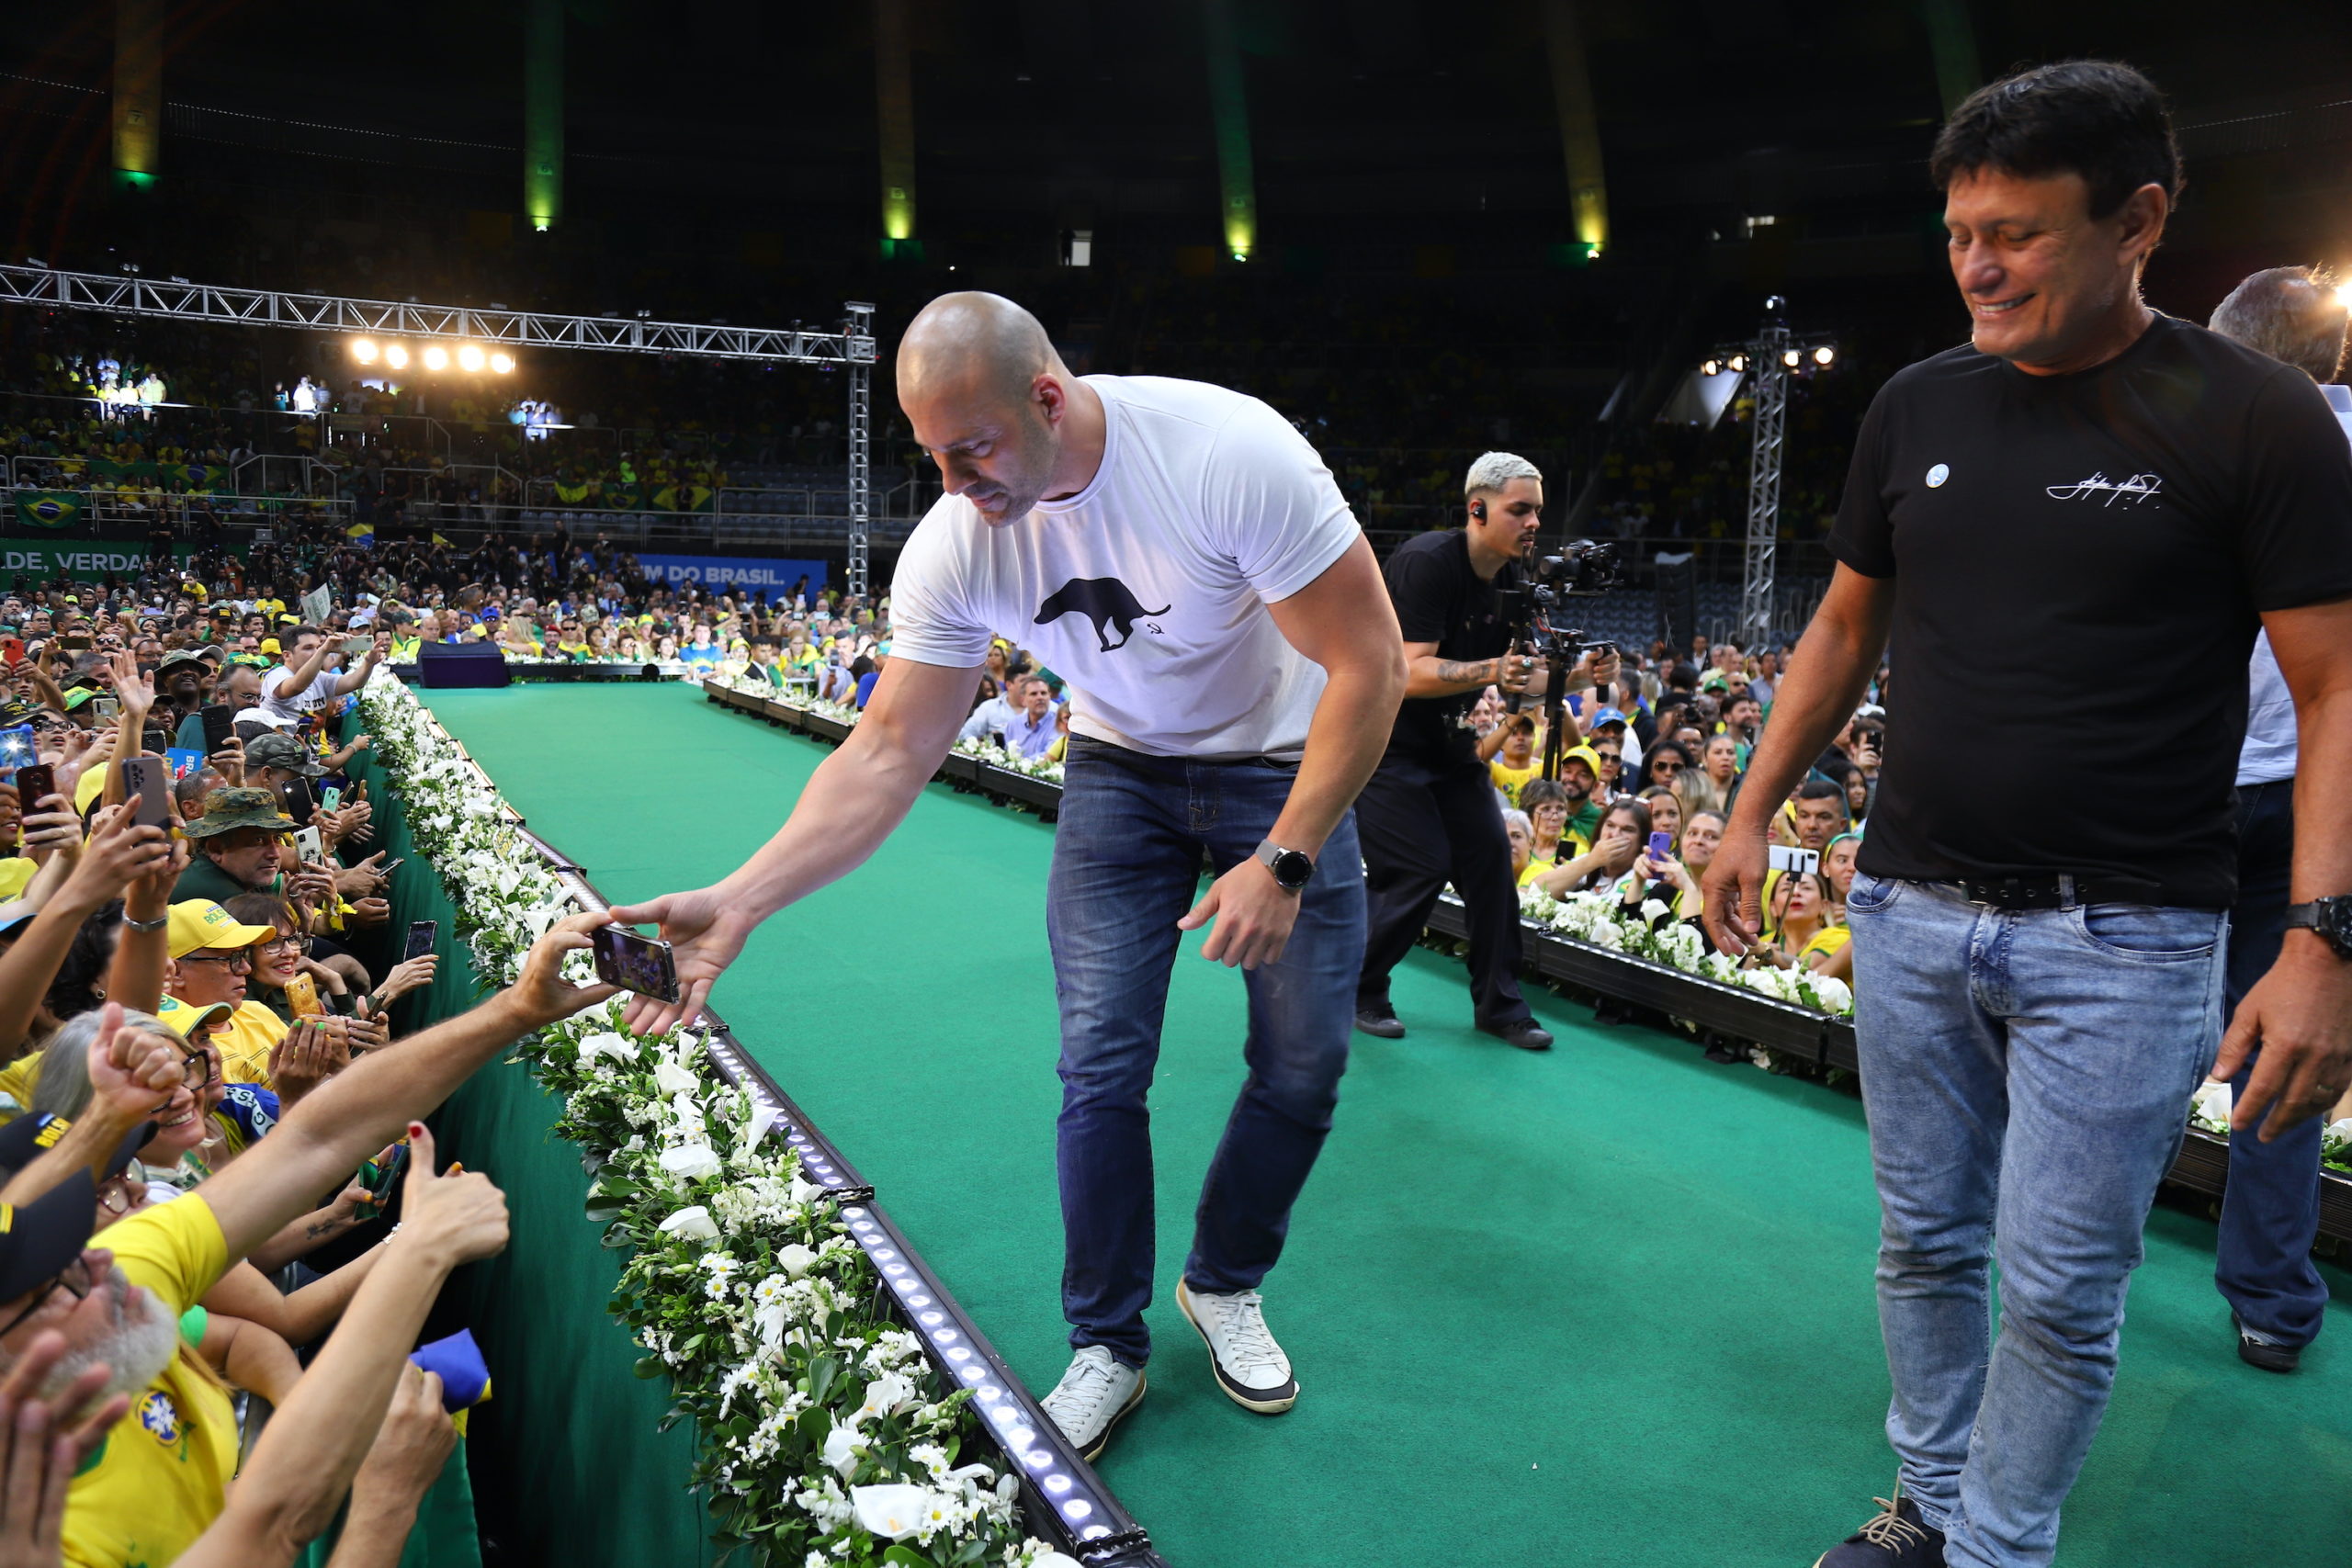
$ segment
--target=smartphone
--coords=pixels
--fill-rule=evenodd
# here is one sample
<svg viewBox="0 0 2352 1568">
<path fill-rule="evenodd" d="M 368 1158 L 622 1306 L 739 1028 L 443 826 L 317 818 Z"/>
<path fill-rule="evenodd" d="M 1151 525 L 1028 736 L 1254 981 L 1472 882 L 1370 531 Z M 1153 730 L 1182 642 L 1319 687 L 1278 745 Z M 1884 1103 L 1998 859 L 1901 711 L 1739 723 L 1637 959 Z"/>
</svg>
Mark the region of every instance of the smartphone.
<svg viewBox="0 0 2352 1568">
<path fill-rule="evenodd" d="M 203 733 L 205 752 L 209 756 L 217 754 L 222 750 L 232 735 L 235 723 L 235 716 L 226 705 L 213 705 L 198 709 Z"/>
<path fill-rule="evenodd" d="M 1813 850 L 1785 845 L 1770 845 L 1768 849 L 1768 863 L 1770 870 L 1809 875 L 1818 869 L 1819 852 Z"/>
<path fill-rule="evenodd" d="M 403 961 L 421 957 L 435 953 L 437 942 L 437 920 L 418 920 L 411 923 L 408 929 L 402 957 Z"/>
<path fill-rule="evenodd" d="M 1672 857 L 1672 836 L 1669 832 L 1653 831 L 1648 838 L 1648 858 L 1657 863 L 1662 863 Z"/>
<path fill-rule="evenodd" d="M 356 1206 L 356 1219 L 371 1220 L 379 1216 L 391 1193 L 396 1190 L 408 1159 L 409 1146 L 405 1142 L 396 1146 L 390 1158 L 381 1160 L 372 1159 L 363 1164 L 356 1179 L 370 1194 L 370 1200 Z"/>
<path fill-rule="evenodd" d="M 324 854 L 321 831 L 313 826 L 298 829 L 294 836 L 300 857 L 303 861 L 315 863 L 323 863 Z"/>
<path fill-rule="evenodd" d="M 284 988 L 288 1010 L 299 1018 L 314 1018 L 325 1014 L 328 1010 L 321 1002 L 314 979 L 309 974 L 297 974 L 288 979 Z"/>
<path fill-rule="evenodd" d="M 309 824 L 317 808 L 316 797 L 307 779 L 297 778 L 283 782 L 281 788 L 288 813 L 297 824 Z"/>
<path fill-rule="evenodd" d="M 323 810 L 333 812 L 338 809 L 340 804 L 342 792 L 338 786 L 327 786 L 321 794 L 321 806 Z"/>
<path fill-rule="evenodd" d="M 97 697 L 93 699 L 91 705 L 94 715 L 100 719 L 110 719 L 119 716 L 120 709 L 119 700 L 112 697 Z"/>
<path fill-rule="evenodd" d="M 377 874 L 389 879 L 401 864 L 404 863 L 405 857 L 397 857 L 379 867 Z"/>
<path fill-rule="evenodd" d="M 672 948 L 668 942 L 648 938 L 626 927 L 612 924 L 592 931 L 592 944 L 597 975 L 604 982 L 663 1001 L 677 1001 L 679 997 Z"/>
<path fill-rule="evenodd" d="M 60 636 L 57 640 L 60 648 L 66 650 L 82 651 L 90 649 L 93 646 L 93 640 L 90 636 L 83 634 L 70 634 Z"/>
<path fill-rule="evenodd" d="M 53 767 L 44 764 L 33 764 L 17 768 L 13 780 L 19 793 L 21 810 L 27 815 L 38 810 L 37 802 L 44 796 L 56 793 Z"/>
<path fill-rule="evenodd" d="M 133 825 L 168 829 L 175 824 L 168 763 L 158 758 L 137 756 L 121 760 L 119 764 L 124 798 L 131 808 Z"/>
<path fill-rule="evenodd" d="M 359 636 L 348 638 L 342 644 L 342 651 L 346 657 L 355 658 L 364 656 L 373 648 L 374 638 L 370 636 Z"/>
</svg>

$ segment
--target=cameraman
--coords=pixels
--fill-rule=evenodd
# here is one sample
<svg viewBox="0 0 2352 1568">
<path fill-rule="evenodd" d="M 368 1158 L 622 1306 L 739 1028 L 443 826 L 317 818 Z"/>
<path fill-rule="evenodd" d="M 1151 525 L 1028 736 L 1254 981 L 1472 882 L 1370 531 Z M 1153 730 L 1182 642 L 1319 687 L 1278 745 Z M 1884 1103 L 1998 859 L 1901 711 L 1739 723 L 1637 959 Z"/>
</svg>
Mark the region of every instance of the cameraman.
<svg viewBox="0 0 2352 1568">
<path fill-rule="evenodd" d="M 1385 565 L 1385 577 L 1400 622 L 1408 668 L 1408 688 L 1383 761 L 1357 800 L 1357 818 L 1367 871 L 1368 939 L 1357 992 L 1356 1028 L 1379 1038 L 1398 1039 L 1406 1032 L 1388 998 L 1388 974 L 1418 941 L 1442 888 L 1451 880 L 1465 905 L 1476 1026 L 1526 1050 L 1548 1049 L 1554 1038 L 1534 1021 L 1516 981 L 1521 946 L 1510 852 L 1488 770 L 1478 755 L 1470 713 L 1490 684 L 1510 696 L 1541 694 L 1548 674 L 1532 656 L 1512 647 L 1513 615 L 1524 581 L 1521 564 L 1540 526 L 1543 498 L 1541 471 L 1520 456 L 1491 451 L 1471 465 L 1464 481 L 1465 520 L 1461 530 L 1424 534 L 1397 547 Z M 1583 660 L 1569 677 L 1569 690 L 1615 679 L 1616 657 L 1610 653 L 1593 669 Z"/>
</svg>

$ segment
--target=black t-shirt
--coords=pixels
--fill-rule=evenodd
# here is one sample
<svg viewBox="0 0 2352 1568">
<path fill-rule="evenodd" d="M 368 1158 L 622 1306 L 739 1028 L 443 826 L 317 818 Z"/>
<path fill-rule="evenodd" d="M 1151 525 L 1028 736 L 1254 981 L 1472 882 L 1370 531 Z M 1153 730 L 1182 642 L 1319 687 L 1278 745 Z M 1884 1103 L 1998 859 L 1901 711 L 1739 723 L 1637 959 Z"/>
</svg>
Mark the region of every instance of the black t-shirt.
<svg viewBox="0 0 2352 1568">
<path fill-rule="evenodd" d="M 1882 389 L 1862 424 L 1830 548 L 1851 570 L 1896 583 L 1891 655 L 1901 694 L 1888 714 L 1883 772 L 1859 863 L 1873 874 L 1911 880 L 2066 873 L 2132 876 L 2160 885 L 2163 903 L 2216 908 L 2233 902 L 2235 880 L 2233 794 L 2257 613 L 2352 597 L 2352 447 L 2309 377 L 2206 330 L 2162 316 L 2123 355 L 2082 374 L 2036 378 L 1965 345 L 1905 368 Z"/>
<path fill-rule="evenodd" d="M 1508 649 L 1519 565 L 1508 561 L 1491 581 L 1479 578 L 1471 562 L 1466 534 L 1460 529 L 1419 535 L 1398 547 L 1388 558 L 1384 572 L 1406 643 L 1431 642 L 1440 660 L 1472 661 L 1491 659 Z M 1475 690 L 1448 696 L 1407 699 L 1399 705 L 1389 750 L 1431 765 L 1475 761 L 1476 738 L 1465 722 L 1480 694 Z"/>
</svg>

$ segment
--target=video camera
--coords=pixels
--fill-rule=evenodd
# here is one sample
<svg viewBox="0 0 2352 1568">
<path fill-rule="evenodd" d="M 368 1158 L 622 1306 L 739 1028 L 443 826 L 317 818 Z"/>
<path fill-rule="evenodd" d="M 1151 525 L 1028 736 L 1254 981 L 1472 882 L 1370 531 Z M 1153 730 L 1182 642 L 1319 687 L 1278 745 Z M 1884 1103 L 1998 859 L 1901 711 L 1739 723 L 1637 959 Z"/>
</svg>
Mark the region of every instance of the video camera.
<svg viewBox="0 0 2352 1568">
<path fill-rule="evenodd" d="M 1619 584 L 1619 570 L 1614 545 L 1587 539 L 1568 542 L 1558 554 L 1534 557 L 1526 563 L 1530 590 L 1536 603 L 1550 607 L 1561 598 L 1601 595 Z"/>
</svg>

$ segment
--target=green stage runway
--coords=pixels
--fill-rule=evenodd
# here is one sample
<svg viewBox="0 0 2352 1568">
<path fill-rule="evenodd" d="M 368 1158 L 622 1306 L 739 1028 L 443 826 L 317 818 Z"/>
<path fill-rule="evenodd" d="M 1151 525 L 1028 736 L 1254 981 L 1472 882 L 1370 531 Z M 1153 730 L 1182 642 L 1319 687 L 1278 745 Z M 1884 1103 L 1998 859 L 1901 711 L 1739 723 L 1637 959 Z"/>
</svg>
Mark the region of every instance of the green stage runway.
<svg viewBox="0 0 2352 1568">
<path fill-rule="evenodd" d="M 1196 939 L 1180 959 L 1155 1096 L 1161 1248 L 1150 1393 L 1100 1468 L 1177 1568 L 1573 1563 L 1801 1568 L 1865 1517 L 1894 1477 L 1880 1429 L 1887 1394 L 1871 1285 L 1876 1212 L 1860 1104 L 1829 1089 L 1704 1062 L 1694 1047 L 1645 1029 L 1594 1026 L 1584 1009 L 1539 992 L 1534 1004 L 1558 1048 L 1526 1055 L 1473 1031 L 1459 964 L 1418 953 L 1395 979 L 1405 1042 L 1358 1040 L 1336 1127 L 1268 1290 L 1269 1319 L 1293 1357 L 1304 1393 L 1294 1413 L 1267 1420 L 1227 1404 L 1171 1299 L 1199 1179 L 1242 1075 L 1240 977 L 1198 960 Z M 1042 914 L 1051 827 L 936 784 L 865 870 L 768 922 L 713 998 L 751 1049 L 844 1150 L 1033 1390 L 1049 1389 L 1065 1365 L 1054 1160 L 1057 1020 Z M 2335 1321 L 2291 1379 L 2242 1366 L 2211 1280 L 2211 1226 L 2160 1211 L 2132 1292 L 2116 1402 L 2067 1512 L 2060 1562 L 2080 1568 L 2335 1565 L 2352 1536 L 2352 1277 L 2331 1270 Z M 733 868 L 773 831 L 827 748 L 716 707 L 679 686 L 579 685 L 424 694 L 528 819 L 618 901 L 707 883 Z"/>
</svg>

